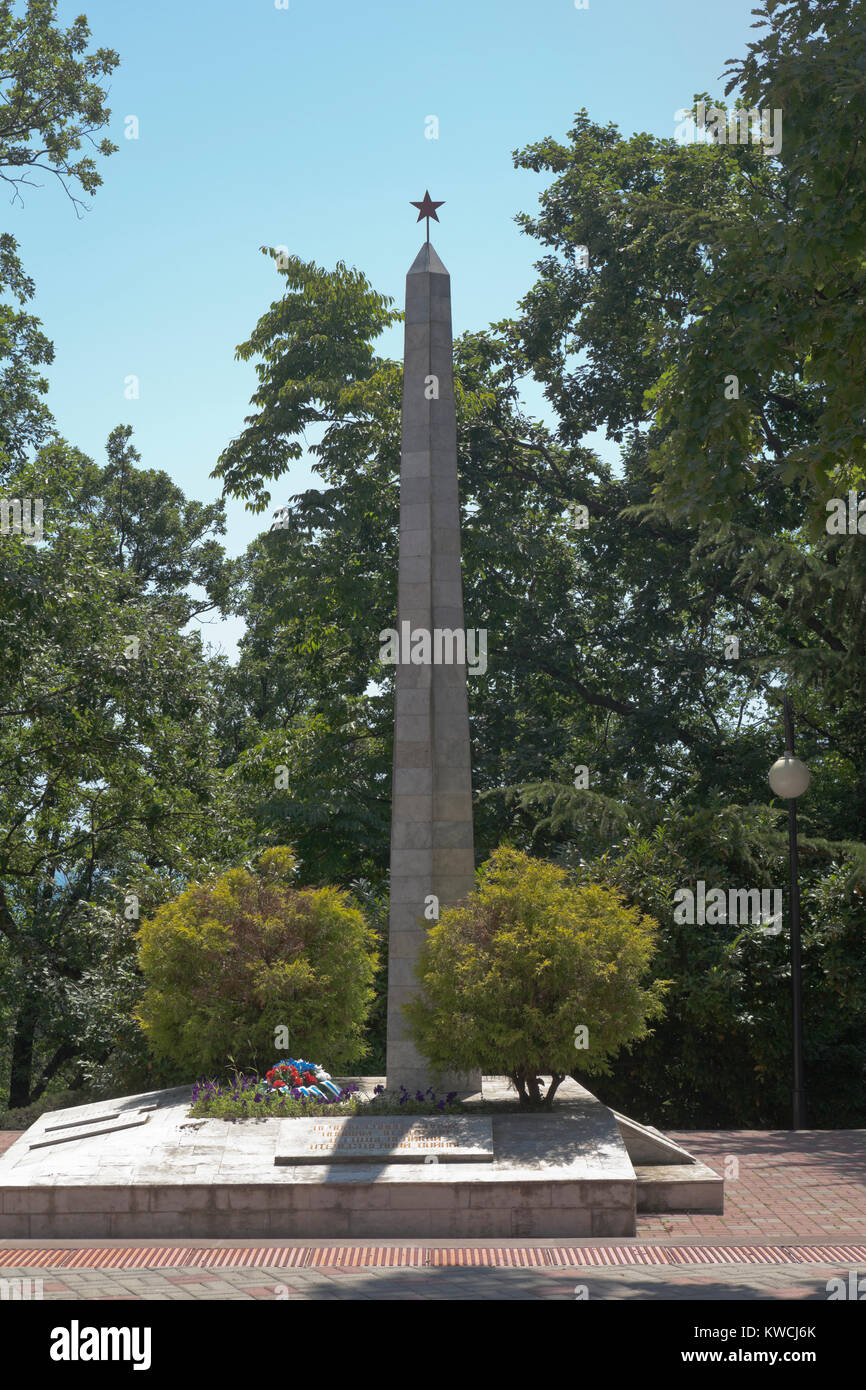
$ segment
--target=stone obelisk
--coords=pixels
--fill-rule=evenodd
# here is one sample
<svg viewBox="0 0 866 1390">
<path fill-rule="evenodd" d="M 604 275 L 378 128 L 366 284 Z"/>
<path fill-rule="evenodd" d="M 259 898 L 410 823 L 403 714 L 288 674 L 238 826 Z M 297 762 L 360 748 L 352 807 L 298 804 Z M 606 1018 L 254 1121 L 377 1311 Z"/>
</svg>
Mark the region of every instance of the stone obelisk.
<svg viewBox="0 0 866 1390">
<path fill-rule="evenodd" d="M 428 238 L 407 274 L 402 412 L 398 602 L 400 646 L 395 681 L 395 736 L 393 761 L 386 1084 L 391 1088 L 457 1090 L 463 1095 L 480 1090 L 481 1074 L 456 1071 L 437 1075 L 413 1047 L 401 1007 L 419 988 L 413 968 L 435 912 L 462 898 L 475 887 L 469 725 L 465 660 L 411 662 L 412 648 L 423 655 L 423 645 L 407 639 L 419 629 L 430 634 L 429 652 L 435 655 L 435 630 L 464 633 L 455 410 L 453 378 L 450 277 Z"/>
</svg>

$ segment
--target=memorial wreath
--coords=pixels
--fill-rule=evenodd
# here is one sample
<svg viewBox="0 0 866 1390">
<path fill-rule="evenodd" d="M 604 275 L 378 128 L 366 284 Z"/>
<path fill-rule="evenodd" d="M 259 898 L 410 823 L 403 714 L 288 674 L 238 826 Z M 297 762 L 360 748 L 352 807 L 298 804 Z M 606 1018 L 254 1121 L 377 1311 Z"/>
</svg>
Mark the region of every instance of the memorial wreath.
<svg viewBox="0 0 866 1390">
<path fill-rule="evenodd" d="M 288 1058 L 277 1062 L 265 1075 L 266 1089 L 264 1094 L 283 1093 L 288 1094 L 296 1099 L 302 1097 L 328 1102 L 340 1099 L 342 1095 L 340 1087 L 335 1084 L 328 1073 L 318 1064 L 301 1059 Z"/>
</svg>

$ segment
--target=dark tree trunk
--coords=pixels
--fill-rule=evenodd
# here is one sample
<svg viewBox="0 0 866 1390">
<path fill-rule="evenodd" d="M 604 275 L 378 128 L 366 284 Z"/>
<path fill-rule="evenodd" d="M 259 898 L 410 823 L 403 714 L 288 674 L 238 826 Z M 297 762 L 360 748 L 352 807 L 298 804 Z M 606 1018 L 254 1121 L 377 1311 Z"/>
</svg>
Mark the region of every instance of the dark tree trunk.
<svg viewBox="0 0 866 1390">
<path fill-rule="evenodd" d="M 76 1047 L 68 1043 L 63 1043 L 56 1051 L 31 1089 L 31 1101 L 36 1101 L 43 1095 L 49 1083 L 57 1072 L 66 1062 L 74 1059 L 77 1051 Z"/>
<path fill-rule="evenodd" d="M 509 1073 L 509 1078 L 514 1085 L 518 1095 L 519 1104 L 526 1107 L 529 1103 L 529 1098 L 526 1088 L 526 1074 L 521 1071 Z"/>
<path fill-rule="evenodd" d="M 559 1074 L 553 1073 L 552 1078 L 544 1099 L 545 1105 L 551 1106 L 558 1087 L 565 1078 L 565 1074 Z"/>
<path fill-rule="evenodd" d="M 541 1097 L 539 1085 L 540 1078 L 532 1074 L 528 1074 L 526 1078 L 526 1083 L 532 1103 L 535 1105 L 541 1105 Z"/>
<path fill-rule="evenodd" d="M 27 1000 L 20 1010 L 16 1021 L 12 1047 L 9 1096 L 9 1109 L 20 1108 L 30 1104 L 34 1048 L 36 1032 L 36 1014 L 31 1003 Z"/>
</svg>

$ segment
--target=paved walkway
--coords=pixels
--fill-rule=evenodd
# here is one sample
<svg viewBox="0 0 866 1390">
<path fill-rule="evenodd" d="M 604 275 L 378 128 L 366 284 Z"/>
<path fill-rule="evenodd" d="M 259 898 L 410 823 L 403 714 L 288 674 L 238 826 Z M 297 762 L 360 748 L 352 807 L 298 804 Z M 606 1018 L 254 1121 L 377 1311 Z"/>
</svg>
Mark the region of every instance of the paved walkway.
<svg viewBox="0 0 866 1390">
<path fill-rule="evenodd" d="M 122 1241 L 0 1242 L 7 1247 L 59 1250 L 56 1264 L 44 1253 L 30 1266 L 20 1254 L 14 1267 L 0 1268 L 0 1296 L 36 1295 L 48 1300 L 284 1300 L 288 1299 L 575 1300 L 828 1300 L 828 1280 L 862 1278 L 866 1290 L 866 1131 L 824 1132 L 677 1132 L 670 1135 L 727 1179 L 725 1216 L 642 1216 L 634 1240 L 519 1242 L 494 1244 L 488 1241 L 364 1242 L 380 1258 L 406 1260 L 401 1267 L 360 1266 L 351 1262 L 374 1257 L 339 1242 L 286 1242 L 279 1266 L 233 1267 L 251 1247 L 274 1250 L 271 1242 L 191 1241 L 198 1257 L 193 1265 L 165 1251 L 165 1268 L 65 1268 L 72 1259 L 87 1262 L 86 1250 L 125 1248 L 129 1265 L 136 1256 Z M 444 1261 L 462 1259 L 525 1258 L 527 1267 L 453 1267 Z M 844 1258 L 825 1247 L 860 1246 Z M 202 1249 L 219 1247 L 210 1264 Z"/>
<path fill-rule="evenodd" d="M 176 1268 L 168 1270 L 3 1271 L 10 1296 L 16 1297 L 14 1279 L 24 1296 L 60 1301 L 294 1300 L 517 1300 L 600 1301 L 635 1299 L 658 1301 L 711 1300 L 744 1301 L 769 1300 L 828 1301 L 828 1280 L 839 1277 L 848 1286 L 848 1269 L 830 1264 L 806 1268 L 735 1266 L 688 1271 L 652 1268 L 582 1271 L 573 1270 L 382 1268 L 293 1270 Z"/>
<path fill-rule="evenodd" d="M 782 1132 L 675 1132 L 670 1136 L 725 1178 L 725 1214 L 721 1216 L 646 1216 L 638 1218 L 638 1236 L 645 1241 L 688 1240 L 740 1243 L 860 1243 L 866 1236 L 866 1130 L 849 1131 Z"/>
</svg>

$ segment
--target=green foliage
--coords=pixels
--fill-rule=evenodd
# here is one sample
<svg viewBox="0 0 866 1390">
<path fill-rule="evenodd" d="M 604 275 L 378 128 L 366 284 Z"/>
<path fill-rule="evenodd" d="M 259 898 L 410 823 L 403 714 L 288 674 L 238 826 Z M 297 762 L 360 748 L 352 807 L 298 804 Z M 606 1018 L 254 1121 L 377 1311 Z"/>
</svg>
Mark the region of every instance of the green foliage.
<svg viewBox="0 0 866 1390">
<path fill-rule="evenodd" d="M 113 431 L 104 470 L 61 442 L 45 446 L 32 462 L 15 468 L 10 492 L 44 499 L 44 541 L 34 546 L 18 535 L 5 535 L 0 551 L 0 1006 L 10 1019 L 9 1081 L 11 1106 L 27 1105 L 52 1085 L 99 1078 L 114 1052 L 127 1051 L 136 1076 L 141 1070 L 129 1017 L 140 987 L 134 953 L 135 918 L 126 914 L 127 893 L 137 893 L 142 912 L 176 891 L 204 863 L 244 851 L 244 834 L 218 768 L 213 735 L 213 676 L 198 636 L 184 631 L 193 616 L 215 605 L 211 597 L 195 600 L 183 590 L 191 581 L 213 591 L 228 581 L 221 568 L 222 507 L 188 503 L 166 474 L 138 470 L 126 428 Z"/>
<path fill-rule="evenodd" d="M 604 883 L 659 922 L 657 969 L 672 981 L 664 1017 L 650 1035 L 629 1045 L 616 1061 L 603 1091 L 606 1102 L 647 1122 L 690 1127 L 779 1128 L 790 1122 L 791 1056 L 791 997 L 788 895 L 783 893 L 783 932 L 772 936 L 758 925 L 675 923 L 674 893 L 703 879 L 707 887 L 787 889 L 787 837 L 783 813 L 758 806 L 691 810 L 673 805 L 643 829 L 636 825 L 620 843 L 590 861 L 581 861 L 576 846 L 560 845 L 561 857 L 582 883 Z M 804 988 L 804 1041 L 809 1124 L 816 1127 L 860 1127 L 866 1120 L 866 876 L 861 845 L 833 844 L 805 834 L 800 841 Z"/>
<path fill-rule="evenodd" d="M 626 138 L 578 113 L 567 143 L 546 139 L 515 155 L 518 166 L 554 175 L 537 216 L 520 220 L 548 249 L 517 324 L 501 326 L 542 383 L 559 416 L 561 437 L 577 443 L 586 430 L 603 427 L 625 446 L 625 478 L 618 524 L 636 526 L 646 550 L 659 553 L 678 536 L 687 542 L 686 569 L 698 582 L 683 616 L 683 641 L 661 667 L 665 700 L 673 677 L 700 677 L 710 695 L 737 670 L 729 692 L 748 708 L 753 692 L 772 690 L 782 674 L 796 678 L 798 705 L 838 752 L 851 757 L 866 686 L 862 621 L 866 605 L 866 553 L 857 536 L 826 534 L 827 502 L 864 485 L 866 463 L 861 363 L 866 332 L 864 272 L 866 154 L 858 134 L 865 91 L 866 7 L 863 0 L 823 0 L 817 4 L 766 5 L 757 12 L 762 33 L 742 61 L 731 60 L 728 93 L 739 84 L 736 104 L 783 112 L 782 145 L 776 157 L 754 144 L 683 144 L 642 134 Z M 740 639 L 736 662 L 721 658 L 725 631 Z M 589 271 L 575 267 L 574 248 L 589 247 Z M 855 793 L 862 823 L 863 775 Z M 738 394 L 725 396 L 734 375 Z"/>
<path fill-rule="evenodd" d="M 673 924 L 672 893 L 688 884 L 775 886 L 786 881 L 784 823 L 767 801 L 766 769 L 780 748 L 780 690 L 790 688 L 812 785 L 801 803 L 807 1069 L 813 1122 L 864 1124 L 864 700 L 866 696 L 866 554 L 861 537 L 824 532 L 826 500 L 864 484 L 864 148 L 860 135 L 866 65 L 866 0 L 765 5 L 755 41 L 730 67 L 738 104 L 783 109 L 783 145 L 775 158 L 753 145 L 694 145 L 620 132 L 579 112 L 564 139 L 545 139 L 514 155 L 517 166 L 551 175 L 523 229 L 541 245 L 537 279 L 511 319 L 454 344 L 466 624 L 490 630 L 489 670 L 470 682 L 477 844 L 483 856 L 503 840 L 566 865 L 585 888 L 606 884 L 659 923 L 657 970 L 674 981 L 668 1016 L 609 1063 L 608 1097 L 658 1123 L 785 1124 L 790 1014 L 786 935 Z M 395 625 L 401 365 L 378 356 L 376 340 L 402 317 L 357 269 L 278 259 L 282 292 L 237 351 L 258 373 L 252 411 L 216 466 L 227 490 L 260 512 L 292 461 L 311 455 L 318 485 L 288 499 L 280 529 L 257 539 L 238 563 L 222 553 L 223 508 L 187 501 L 162 471 L 141 469 L 126 426 L 112 431 L 104 470 L 59 439 L 42 395 L 53 348 L 27 305 L 34 292 L 9 234 L 0 239 L 0 459 L 1 494 L 44 498 L 47 536 L 37 547 L 8 535 L 0 548 L 0 1065 L 17 1108 L 69 1085 L 127 1090 L 175 1079 L 177 1063 L 152 1062 L 131 1016 L 142 987 L 124 896 L 135 890 L 145 917 L 211 871 L 268 845 L 294 844 L 310 884 L 364 882 L 364 915 L 384 924 L 394 672 L 378 663 L 378 630 Z M 29 0 L 22 18 L 0 0 L 0 176 L 20 195 L 35 167 L 54 173 L 75 203 L 101 182 L 94 160 L 81 155 L 108 120 L 103 82 L 118 60 L 108 49 L 89 54 L 86 20 L 58 29 L 54 0 Z M 248 626 L 237 669 L 205 656 L 187 624 L 213 607 L 237 612 Z M 376 1071 L 384 1065 L 384 960 L 367 1026 Z M 518 394 L 526 376 L 540 383 L 556 419 L 548 428 L 527 414 Z M 619 468 L 605 465 L 582 441 L 595 428 L 623 446 Z M 586 507 L 589 527 L 574 526 L 569 505 Z M 739 375 L 739 398 L 725 399 L 727 374 Z M 576 765 L 589 767 L 590 786 L 573 786 Z M 125 654 L 131 634 L 143 637 L 140 657 Z"/>
<path fill-rule="evenodd" d="M 586 448 L 565 449 L 521 410 L 515 391 L 519 360 L 511 342 L 471 333 L 455 345 L 467 625 L 487 627 L 495 644 L 487 674 L 470 681 L 474 783 L 481 795 L 477 831 L 484 852 L 515 824 L 515 804 L 502 791 L 563 776 L 578 762 L 592 766 L 593 794 L 605 799 L 613 816 L 627 777 L 629 793 L 642 778 L 649 794 L 717 777 L 722 748 L 733 776 L 751 781 L 752 767 L 737 756 L 747 735 L 736 736 L 742 708 L 753 688 L 753 676 L 734 670 L 718 651 L 723 604 L 690 570 L 689 541 L 682 533 L 654 531 L 650 547 L 643 529 L 622 524 L 619 514 L 625 504 L 649 496 L 643 481 L 624 487 Z M 249 547 L 237 606 L 248 624 L 238 668 L 226 674 L 220 715 L 221 757 L 261 838 L 294 843 L 316 882 L 365 877 L 380 885 L 387 871 L 388 781 L 393 735 L 393 668 L 380 665 L 378 632 L 396 622 L 400 371 L 392 362 L 317 404 L 321 378 L 309 369 L 304 406 L 326 425 L 322 441 L 309 449 L 323 484 L 290 499 L 277 529 Z M 263 402 L 258 428 L 269 441 L 269 465 L 275 473 L 294 458 L 280 401 Z M 274 319 L 299 322 L 302 309 L 291 290 L 282 309 L 265 315 L 255 334 L 261 351 L 275 357 L 281 349 Z M 564 509 L 576 501 L 589 505 L 590 530 L 575 529 Z M 345 276 L 337 267 L 327 301 L 345 300 Z M 325 273 L 307 266 L 320 294 L 325 295 Z M 257 433 L 243 436 L 253 469 Z M 288 786 L 274 786 L 277 766 L 288 768 Z M 300 380 L 293 376 L 293 398 L 299 410 Z M 238 481 L 227 480 L 227 490 L 245 495 Z M 350 301 L 344 310 L 353 324 L 358 316 Z"/>
<path fill-rule="evenodd" d="M 21 201 L 21 189 L 39 185 L 28 173 L 37 170 L 54 174 L 78 213 L 83 205 L 74 190 L 93 195 L 102 180 L 91 154 L 79 155 L 85 142 L 104 157 L 118 149 L 106 138 L 96 142 L 94 134 L 106 125 L 110 115 L 101 82 L 120 62 L 115 51 L 103 48 L 85 54 L 90 34 L 85 15 L 78 16 L 66 31 L 56 26 L 56 0 L 27 0 L 25 14 L 15 15 L 12 0 L 0 0 L 0 179 L 13 189 L 13 201 Z M 41 398 L 48 386 L 38 368 L 53 361 L 53 347 L 43 333 L 38 319 L 11 305 L 0 302 L 0 485 L 5 462 L 22 463 L 29 449 L 44 443 L 53 431 L 52 415 Z M 23 271 L 13 236 L 0 231 L 0 293 L 10 292 L 20 307 L 33 296 L 35 284 Z"/>
<path fill-rule="evenodd" d="M 381 945 L 379 962 L 373 984 L 374 996 L 367 1023 L 366 1034 L 369 1051 L 364 1063 L 369 1075 L 386 1075 L 387 1035 L 387 988 L 388 968 L 389 898 L 386 890 L 377 890 L 365 879 L 351 881 L 349 888 L 354 898 L 359 902 L 366 918 L 374 930 Z"/>
<path fill-rule="evenodd" d="M 252 868 L 235 868 L 208 883 L 195 885 L 157 910 L 141 929 L 141 965 L 147 986 L 137 1015 L 155 1052 L 185 1066 L 194 1075 L 235 1058 L 239 1066 L 264 1071 L 273 1061 L 276 1028 L 287 1027 L 291 1039 L 302 1039 L 306 1053 L 327 1058 L 329 1068 L 346 1068 L 365 1054 L 363 1031 L 373 992 L 371 986 L 377 963 L 375 936 L 349 895 L 331 887 L 300 890 L 293 885 L 295 859 L 291 850 L 283 847 L 265 851 Z"/>
<path fill-rule="evenodd" d="M 29 450 L 42 444 L 51 434 L 53 423 L 51 412 L 41 398 L 49 385 L 38 369 L 54 360 L 53 346 L 41 330 L 39 320 L 21 308 L 35 291 L 34 282 L 24 274 L 17 253 L 17 244 L 10 234 L 3 232 L 0 236 L 0 292 L 10 292 L 16 304 L 0 303 L 0 446 L 0 487 L 4 480 L 4 465 L 9 461 L 19 464 L 25 460 Z"/>
<path fill-rule="evenodd" d="M 646 1035 L 649 1021 L 662 1013 L 663 982 L 641 985 L 654 951 L 655 923 L 624 903 L 619 895 L 596 885 L 574 886 L 565 870 L 505 847 L 497 851 L 479 872 L 478 890 L 463 903 L 446 909 L 429 932 L 417 970 L 424 994 L 405 1007 L 418 1046 L 434 1068 L 505 1073 L 513 1080 L 522 1103 L 539 1100 L 538 1073 L 550 1073 L 553 1079 L 545 1099 L 549 1104 L 562 1078 L 577 1068 L 588 1075 L 609 1073 L 611 1057 L 626 1043 Z M 575 1029 L 581 1026 L 588 1030 L 588 1047 L 576 1050 Z"/>
<path fill-rule="evenodd" d="M 107 123 L 110 113 L 104 102 L 106 92 L 98 83 L 118 66 L 119 57 L 113 50 L 102 48 L 81 58 L 91 36 L 85 15 L 80 15 L 66 31 L 56 26 L 56 0 L 27 0 L 24 16 L 14 14 L 13 0 L 0 0 L 0 54 L 4 55 L 0 83 L 0 179 L 11 184 L 18 194 L 21 184 L 34 185 L 21 170 L 38 169 L 55 174 L 71 198 L 70 184 L 92 194 L 102 181 L 92 156 L 77 157 L 85 141 L 105 157 L 118 149 L 105 137 L 97 144 L 92 136 Z"/>
<path fill-rule="evenodd" d="M 259 385 L 251 403 L 259 409 L 245 420 L 247 428 L 222 453 L 214 475 L 224 478 L 227 489 L 247 500 L 248 511 L 265 511 L 271 497 L 264 484 L 281 474 L 287 460 L 300 458 L 303 451 L 297 439 L 308 425 L 328 419 L 331 412 L 351 408 L 357 382 L 375 381 L 378 370 L 390 366 L 377 359 L 370 342 L 403 315 L 389 307 L 393 300 L 372 290 L 364 275 L 340 262 L 332 273 L 294 256 L 283 256 L 264 246 L 261 251 L 274 259 L 287 284 L 282 299 L 272 304 L 247 342 L 239 346 L 235 355 L 243 361 L 255 359 Z"/>
</svg>

